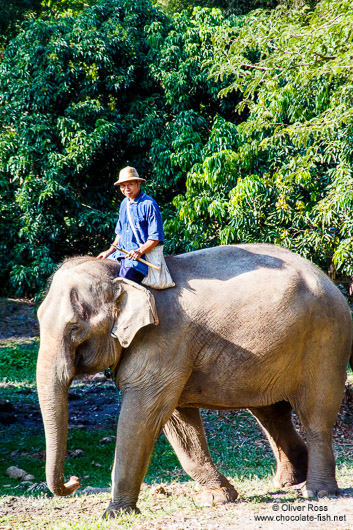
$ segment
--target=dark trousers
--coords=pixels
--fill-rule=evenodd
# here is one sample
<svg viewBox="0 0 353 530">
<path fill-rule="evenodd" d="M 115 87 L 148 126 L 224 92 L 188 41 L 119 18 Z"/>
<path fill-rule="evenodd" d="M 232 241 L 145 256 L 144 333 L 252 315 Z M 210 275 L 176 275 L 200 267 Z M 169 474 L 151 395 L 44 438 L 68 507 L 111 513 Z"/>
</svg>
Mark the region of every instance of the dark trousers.
<svg viewBox="0 0 353 530">
<path fill-rule="evenodd" d="M 118 277 L 126 278 L 136 283 L 141 284 L 143 279 L 144 279 L 145 275 L 136 269 L 132 267 L 126 267 L 125 264 L 125 260 L 123 257 L 120 261 L 120 267 L 118 275 Z"/>
</svg>

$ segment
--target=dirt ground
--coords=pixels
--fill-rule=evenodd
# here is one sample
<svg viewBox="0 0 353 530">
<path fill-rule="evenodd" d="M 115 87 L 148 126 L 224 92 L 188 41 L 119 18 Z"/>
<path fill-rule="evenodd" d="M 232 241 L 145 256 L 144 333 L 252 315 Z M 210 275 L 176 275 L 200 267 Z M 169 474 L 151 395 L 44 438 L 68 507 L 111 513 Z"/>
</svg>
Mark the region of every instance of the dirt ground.
<svg viewBox="0 0 353 530">
<path fill-rule="evenodd" d="M 143 519 L 139 516 L 128 524 L 110 523 L 106 528 L 163 529 L 227 529 L 240 527 L 248 529 L 301 528 L 353 529 L 353 478 L 351 472 L 340 481 L 341 493 L 340 498 L 326 498 L 312 501 L 311 512 L 309 508 L 310 502 L 299 498 L 294 500 L 292 494 L 287 495 L 268 486 L 262 491 L 245 492 L 235 504 L 199 508 L 196 503 L 193 509 L 185 508 L 180 500 L 191 495 L 190 484 L 164 484 L 160 491 L 144 484 L 142 489 L 140 507 L 151 515 Z M 25 528 L 66 528 L 66 520 L 73 524 L 84 524 L 85 517 L 90 514 L 91 519 L 87 520 L 87 526 L 76 526 L 91 528 L 101 527 L 100 517 L 108 501 L 109 493 L 91 494 L 62 499 L 34 498 L 9 495 L 0 500 L 0 529 Z M 71 388 L 69 396 L 70 424 L 77 427 L 81 425 L 91 429 L 109 422 L 118 415 L 119 405 L 114 394 L 115 385 L 102 374 Z M 28 300 L 14 300 L 0 299 L 0 347 L 10 341 L 39 336 L 34 305 Z M 343 446 L 353 455 L 353 385 L 348 385 L 334 432 L 335 446 Z M 30 426 L 42 425 L 38 404 L 22 402 L 19 408 L 13 402 L 8 423 L 18 423 Z M 275 514 L 277 520 L 255 520 L 260 516 L 271 517 Z M 180 507 L 176 513 L 172 506 L 176 502 L 180 502 Z M 298 521 L 299 515 L 316 518 Z M 92 516 L 97 516 L 96 523 L 92 523 Z"/>
<path fill-rule="evenodd" d="M 20 338 L 22 339 L 36 337 L 39 335 L 39 328 L 34 305 L 31 301 L 20 299 L 8 299 L 0 298 L 0 344 L 15 338 Z"/>
<path fill-rule="evenodd" d="M 35 501 L 31 498 L 9 497 L 2 509 L 12 516 L 11 524 L 0 524 L 2 530 L 9 530 L 27 528 L 65 529 L 69 528 L 92 529 L 98 528 L 144 530 L 216 530 L 247 529 L 245 530 L 300 529 L 353 530 L 353 509 L 352 504 L 353 488 L 342 489 L 341 497 L 309 501 L 286 499 L 283 494 L 270 490 L 266 495 L 264 491 L 256 492 L 258 499 L 255 503 L 253 495 L 242 495 L 236 502 L 221 506 L 203 507 L 185 508 L 180 500 L 195 493 L 187 482 L 186 484 L 164 484 L 165 490 L 164 494 L 154 493 L 152 486 L 143 485 L 140 496 L 144 499 L 138 503 L 145 515 L 133 517 L 120 521 L 110 521 L 105 524 L 100 520 L 109 500 L 109 493 L 49 499 L 40 498 Z M 179 502 L 179 510 L 175 513 L 175 504 Z"/>
</svg>

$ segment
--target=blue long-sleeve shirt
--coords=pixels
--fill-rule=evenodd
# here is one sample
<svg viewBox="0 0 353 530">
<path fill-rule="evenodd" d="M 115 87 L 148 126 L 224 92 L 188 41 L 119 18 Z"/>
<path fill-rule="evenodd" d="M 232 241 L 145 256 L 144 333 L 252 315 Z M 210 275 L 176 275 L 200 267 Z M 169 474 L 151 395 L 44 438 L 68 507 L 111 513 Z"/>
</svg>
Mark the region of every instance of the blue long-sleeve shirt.
<svg viewBox="0 0 353 530">
<path fill-rule="evenodd" d="M 157 240 L 163 242 L 164 240 L 163 224 L 159 208 L 155 200 L 141 191 L 137 197 L 130 203 L 130 210 L 131 218 L 141 244 L 143 244 L 148 240 Z M 140 246 L 131 227 L 127 212 L 127 204 L 130 199 L 126 198 L 122 201 L 120 208 L 119 215 L 115 230 L 115 233 L 120 236 L 118 246 L 128 251 L 135 249 L 139 249 Z M 147 275 L 148 266 L 136 260 L 126 259 L 125 263 L 127 267 L 134 267 L 142 273 Z M 109 256 L 109 259 L 117 260 L 126 256 L 123 252 L 117 250 Z"/>
</svg>

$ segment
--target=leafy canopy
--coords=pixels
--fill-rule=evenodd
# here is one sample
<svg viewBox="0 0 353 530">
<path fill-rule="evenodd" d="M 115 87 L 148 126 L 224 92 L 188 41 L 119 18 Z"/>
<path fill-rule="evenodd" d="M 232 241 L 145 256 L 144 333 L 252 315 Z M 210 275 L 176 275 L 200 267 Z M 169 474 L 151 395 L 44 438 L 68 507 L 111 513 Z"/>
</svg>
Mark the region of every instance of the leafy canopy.
<svg viewBox="0 0 353 530">
<path fill-rule="evenodd" d="M 106 244 L 105 239 L 113 233 L 112 196 L 116 170 L 132 160 L 143 168 L 142 160 L 146 159 L 146 147 L 140 143 L 135 127 L 148 108 L 159 108 L 160 90 L 149 73 L 147 30 L 153 23 L 164 23 L 165 19 L 147 0 L 132 3 L 127 0 L 105 0 L 92 8 L 84 10 L 78 17 L 68 16 L 50 20 L 29 21 L 25 30 L 7 46 L 0 70 L 0 190 L 4 200 L 1 204 L 0 242 L 1 277 L 20 292 L 35 292 L 64 256 L 92 251 Z M 151 131 L 155 131 L 159 124 L 152 124 Z"/>
<path fill-rule="evenodd" d="M 352 275 L 352 91 L 351 70 L 353 14 L 348 1 L 322 0 L 316 8 L 280 6 L 272 11 L 259 10 L 240 17 L 226 16 L 220 10 L 196 8 L 167 17 L 148 0 L 100 0 L 96 5 L 80 10 L 79 2 L 61 2 L 64 11 L 26 22 L 20 34 L 7 45 L 0 68 L 0 256 L 0 279 L 7 293 L 32 294 L 40 290 L 63 257 L 75 254 L 96 253 L 110 243 L 121 197 L 112 193 L 118 169 L 130 163 L 148 178 L 147 191 L 161 204 L 169 253 L 225 243 L 264 241 L 284 245 L 315 261 L 320 267 Z"/>
<path fill-rule="evenodd" d="M 221 100 L 217 97 L 219 89 L 227 87 L 208 77 L 208 71 L 202 68 L 202 63 L 212 55 L 212 38 L 218 26 L 226 22 L 220 11 L 196 9 L 191 16 L 186 13 L 176 14 L 170 21 L 148 1 L 142 0 L 133 4 L 124 0 L 104 1 L 74 17 L 70 15 L 28 22 L 26 29 L 8 45 L 0 71 L 0 116 L 4 127 L 0 131 L 0 185 L 5 199 L 0 207 L 4 222 L 0 222 L 0 256 L 4 265 L 0 271 L 6 289 L 21 293 L 33 293 L 40 289 L 63 257 L 75 254 L 96 253 L 111 241 L 121 195 L 112 198 L 117 170 L 130 163 L 150 180 L 146 191 L 155 196 L 161 206 L 164 219 L 171 222 L 176 216 L 171 204 L 174 196 L 185 190 L 185 175 L 199 158 L 215 113 L 227 116 L 233 113 L 235 101 L 232 95 Z M 181 248 L 177 236 L 168 240 L 169 252 Z"/>
<path fill-rule="evenodd" d="M 259 11 L 250 13 L 237 28 L 220 25 L 214 39 L 213 57 L 206 63 L 211 75 L 228 86 L 220 92 L 223 97 L 232 93 L 240 94 L 241 100 L 237 107 L 240 123 L 223 122 L 216 116 L 208 145 L 203 148 L 202 163 L 195 164 L 188 174 L 186 194 L 175 199 L 180 219 L 173 228 L 175 234 L 183 228 L 185 246 L 195 248 L 213 243 L 266 241 L 286 246 L 313 260 L 326 270 L 336 268 L 343 274 L 353 274 L 353 186 L 352 171 L 353 123 L 352 88 L 353 14 L 350 1 L 322 0 L 313 12 L 306 7 L 294 10 L 280 7 L 271 12 Z"/>
</svg>

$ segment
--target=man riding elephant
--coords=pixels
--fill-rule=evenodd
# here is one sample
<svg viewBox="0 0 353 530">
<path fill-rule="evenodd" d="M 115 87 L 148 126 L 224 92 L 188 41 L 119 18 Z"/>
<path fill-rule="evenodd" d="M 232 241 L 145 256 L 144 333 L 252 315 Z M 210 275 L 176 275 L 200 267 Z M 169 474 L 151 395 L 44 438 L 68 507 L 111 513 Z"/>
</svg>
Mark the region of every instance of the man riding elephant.
<svg viewBox="0 0 353 530">
<path fill-rule="evenodd" d="M 144 193 L 139 186 L 147 180 L 140 177 L 135 168 L 128 166 L 120 171 L 118 181 L 113 185 L 118 186 L 125 197 L 121 204 L 119 216 L 115 231 L 116 236 L 110 248 L 98 255 L 98 259 L 109 259 L 121 262 L 118 277 L 123 277 L 141 284 L 148 271 L 148 266 L 139 260 L 164 240 L 163 225 L 159 208 L 155 200 Z"/>
</svg>

